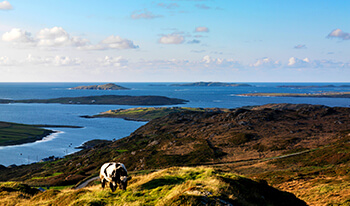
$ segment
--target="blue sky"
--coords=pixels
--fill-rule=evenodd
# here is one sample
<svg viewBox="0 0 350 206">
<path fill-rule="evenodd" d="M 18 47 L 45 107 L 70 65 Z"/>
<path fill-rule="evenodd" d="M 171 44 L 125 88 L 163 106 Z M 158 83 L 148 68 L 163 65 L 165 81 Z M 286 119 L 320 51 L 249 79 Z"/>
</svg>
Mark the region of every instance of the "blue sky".
<svg viewBox="0 0 350 206">
<path fill-rule="evenodd" d="M 248 0 L 244 1 L 228 0 L 139 0 L 122 1 L 116 0 L 103 1 L 81 0 L 70 1 L 66 0 L 10 0 L 0 2 L 0 82 L 183 82 L 206 81 L 241 82 L 349 82 L 350 70 L 350 1 L 310 0 L 306 1 Z"/>
</svg>

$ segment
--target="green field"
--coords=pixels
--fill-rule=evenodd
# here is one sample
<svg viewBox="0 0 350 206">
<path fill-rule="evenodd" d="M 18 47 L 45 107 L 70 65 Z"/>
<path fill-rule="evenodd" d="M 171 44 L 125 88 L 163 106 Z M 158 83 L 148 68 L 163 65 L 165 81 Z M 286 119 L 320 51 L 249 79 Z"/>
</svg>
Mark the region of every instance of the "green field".
<svg viewBox="0 0 350 206">
<path fill-rule="evenodd" d="M 39 140 L 48 135 L 52 133 L 53 133 L 53 131 L 44 129 L 34 126 L 30 125 L 20 124 L 5 122 L 0 122 L 0 146 L 3 146 L 20 144 L 32 142 Z"/>
<path fill-rule="evenodd" d="M 123 118 L 128 120 L 145 121 L 150 121 L 150 120 L 165 116 L 171 113 L 180 112 L 190 111 L 205 112 L 222 112 L 229 111 L 228 109 L 210 108 L 201 108 L 179 107 L 151 107 L 147 108 L 145 107 L 141 107 L 139 108 L 111 110 L 110 110 L 106 112 L 103 112 L 97 115 L 91 116 L 94 117 L 104 117 L 119 118 Z"/>
</svg>

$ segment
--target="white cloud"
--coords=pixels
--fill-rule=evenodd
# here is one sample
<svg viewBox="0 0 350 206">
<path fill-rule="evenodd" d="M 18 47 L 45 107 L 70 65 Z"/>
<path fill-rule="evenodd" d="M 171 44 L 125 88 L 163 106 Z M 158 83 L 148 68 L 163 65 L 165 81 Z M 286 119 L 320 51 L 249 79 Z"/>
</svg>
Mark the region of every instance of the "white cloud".
<svg viewBox="0 0 350 206">
<path fill-rule="evenodd" d="M 134 11 L 131 15 L 131 18 L 134 19 L 152 19 L 156 18 L 163 17 L 162 15 L 156 15 L 149 11 L 145 9 L 145 10 Z"/>
<path fill-rule="evenodd" d="M 343 32 L 341 29 L 337 29 L 333 30 L 330 34 L 328 34 L 327 38 L 339 38 L 343 40 L 350 40 L 350 33 Z"/>
<path fill-rule="evenodd" d="M 25 60 L 21 62 L 25 65 L 29 64 L 36 65 L 55 66 L 73 66 L 80 65 L 82 62 L 82 60 L 78 58 L 73 58 L 66 56 L 59 56 L 61 55 L 43 57 L 39 56 L 32 56 L 30 53 Z"/>
<path fill-rule="evenodd" d="M 164 35 L 159 39 L 159 43 L 164 44 L 179 44 L 183 43 L 185 39 L 183 38 L 185 37 L 179 34 L 174 33 L 172 34 Z"/>
<path fill-rule="evenodd" d="M 130 40 L 121 38 L 120 36 L 116 36 L 112 35 L 101 41 L 101 43 L 105 48 L 116 49 L 129 49 L 138 48 L 138 46 L 134 45 L 134 43 Z"/>
<path fill-rule="evenodd" d="M 48 28 L 47 28 L 40 30 L 36 37 L 37 37 L 38 41 L 38 46 L 56 47 L 59 46 L 67 46 L 71 45 L 71 40 L 68 33 L 61 27 L 54 27 L 50 29 Z"/>
<path fill-rule="evenodd" d="M 1 39 L 6 42 L 11 42 L 16 44 L 23 43 L 28 43 L 24 45 L 43 47 L 49 48 L 52 47 L 75 47 L 79 49 L 86 50 L 95 50 L 118 49 L 129 49 L 138 48 L 138 46 L 134 44 L 132 40 L 124 39 L 119 36 L 112 35 L 103 40 L 98 44 L 92 45 L 88 39 L 84 39 L 80 37 L 75 36 L 71 37 L 62 27 L 55 27 L 51 28 L 47 28 L 40 30 L 36 36 L 32 38 L 30 33 L 21 29 L 15 28 L 10 31 L 3 34 Z"/>
<path fill-rule="evenodd" d="M 297 68 L 307 67 L 311 66 L 311 63 L 309 59 L 308 58 L 300 59 L 293 57 L 291 57 L 288 62 L 288 67 L 299 67 Z"/>
<path fill-rule="evenodd" d="M 279 61 L 275 61 L 270 58 L 266 57 L 267 58 L 258 59 L 254 64 L 250 64 L 251 67 L 263 67 L 274 68 L 280 66 L 280 62 Z"/>
<path fill-rule="evenodd" d="M 196 27 L 195 30 L 195 32 L 209 32 L 209 28 L 207 27 Z"/>
<path fill-rule="evenodd" d="M 206 67 L 213 67 L 217 66 L 224 67 L 233 67 L 238 68 L 243 66 L 239 63 L 239 62 L 232 59 L 214 58 L 213 58 L 208 55 L 205 55 L 200 62 L 202 64 Z"/>
<path fill-rule="evenodd" d="M 121 56 L 116 57 L 112 57 L 106 56 L 106 57 L 102 59 L 98 59 L 98 63 L 99 61 L 102 66 L 108 66 L 121 67 L 125 68 L 127 66 L 128 62 L 129 61 Z"/>
<path fill-rule="evenodd" d="M 1 2 L 0 3 L 0 10 L 12 10 L 13 8 L 11 4 L 7 1 L 3 1 Z"/>
<path fill-rule="evenodd" d="M 313 63 L 314 67 L 321 68 L 350 68 L 350 63 L 340 62 L 336 62 L 332 60 L 315 60 Z"/>
<path fill-rule="evenodd" d="M 12 31 L 7 32 L 2 35 L 2 40 L 6 42 L 18 42 L 27 43 L 34 42 L 34 39 L 32 38 L 30 33 L 24 30 L 18 28 L 14 28 L 10 30 Z"/>
</svg>

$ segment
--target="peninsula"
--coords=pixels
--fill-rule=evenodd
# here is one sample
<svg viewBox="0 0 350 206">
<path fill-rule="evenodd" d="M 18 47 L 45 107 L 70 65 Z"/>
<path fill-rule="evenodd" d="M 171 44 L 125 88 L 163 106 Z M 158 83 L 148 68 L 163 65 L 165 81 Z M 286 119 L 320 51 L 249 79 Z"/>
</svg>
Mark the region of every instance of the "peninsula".
<svg viewBox="0 0 350 206">
<path fill-rule="evenodd" d="M 147 107 L 149 108 L 143 107 L 138 108 L 124 109 L 110 110 L 96 115 L 90 116 L 82 116 L 80 117 L 87 118 L 122 118 L 126 120 L 137 121 L 148 121 L 165 116 L 171 113 L 191 111 L 196 112 L 227 112 L 231 110 L 229 109 L 211 108 L 201 108 L 179 107 Z"/>
<path fill-rule="evenodd" d="M 172 105 L 183 104 L 189 101 L 175 98 L 170 98 L 162 96 L 140 96 L 118 95 L 102 95 L 100 96 L 94 96 L 72 97 L 65 97 L 49 99 L 34 99 L 18 100 L 0 99 L 0 103 L 6 104 L 11 103 L 48 103 L 69 104 L 86 104 L 109 105 Z"/>
<path fill-rule="evenodd" d="M 117 85 L 113 83 L 107 83 L 109 84 L 99 85 L 82 86 L 80 86 L 71 88 L 69 89 L 76 90 L 131 90 L 128 88 Z"/>
<path fill-rule="evenodd" d="M 37 126 L 33 125 L 21 124 L 6 122 L 0 122 L 0 146 L 16 145 L 21 144 L 33 142 L 40 140 L 45 137 L 53 133 L 54 133 L 54 131 L 41 128 Z"/>
<path fill-rule="evenodd" d="M 322 93 L 254 93 L 240 94 L 236 96 L 256 97 L 260 96 L 261 97 L 315 97 L 319 98 L 323 97 L 330 98 L 350 98 L 350 92 L 326 92 Z"/>
<path fill-rule="evenodd" d="M 280 86 L 276 86 L 279 88 L 285 88 L 302 89 L 319 88 L 328 88 L 345 87 L 350 87 L 350 85 L 342 85 L 338 86 L 332 85 L 282 85 Z"/>
<path fill-rule="evenodd" d="M 235 87 L 246 86 L 250 86 L 252 85 L 242 83 L 242 84 L 235 83 L 231 83 L 215 82 L 197 82 L 193 83 L 177 84 L 173 84 L 169 86 L 195 86 L 212 87 Z"/>
</svg>

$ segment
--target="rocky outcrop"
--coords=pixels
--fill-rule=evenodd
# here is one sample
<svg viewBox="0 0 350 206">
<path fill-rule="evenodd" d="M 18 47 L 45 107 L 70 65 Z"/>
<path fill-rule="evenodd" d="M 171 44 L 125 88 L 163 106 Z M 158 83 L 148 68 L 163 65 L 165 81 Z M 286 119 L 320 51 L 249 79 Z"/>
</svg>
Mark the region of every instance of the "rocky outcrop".
<svg viewBox="0 0 350 206">
<path fill-rule="evenodd" d="M 78 90 L 131 90 L 128 88 L 117 85 L 113 83 L 107 83 L 109 84 L 99 85 L 82 86 L 80 86 L 71 88 L 69 89 Z"/>
</svg>

